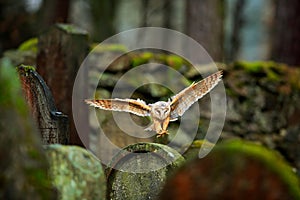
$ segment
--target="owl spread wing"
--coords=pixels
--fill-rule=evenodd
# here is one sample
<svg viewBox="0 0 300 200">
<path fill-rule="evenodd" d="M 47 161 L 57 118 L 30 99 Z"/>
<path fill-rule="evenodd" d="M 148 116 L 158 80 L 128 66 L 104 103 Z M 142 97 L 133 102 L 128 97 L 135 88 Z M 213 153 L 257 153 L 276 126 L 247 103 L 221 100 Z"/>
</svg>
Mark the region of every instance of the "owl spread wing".
<svg viewBox="0 0 300 200">
<path fill-rule="evenodd" d="M 187 109 L 193 104 L 214 88 L 218 83 L 221 79 L 222 75 L 222 71 L 219 71 L 215 73 L 200 81 L 196 83 L 194 83 L 180 92 L 178 94 L 171 98 L 172 99 L 171 106 L 171 120 L 175 120 L 180 116 L 182 116 Z"/>
<path fill-rule="evenodd" d="M 149 116 L 151 108 L 143 101 L 139 99 L 136 100 L 132 99 L 119 99 L 115 98 L 117 99 L 109 99 L 89 100 L 85 100 L 86 103 L 90 105 L 104 110 L 119 111 L 127 112 L 140 116 Z"/>
</svg>

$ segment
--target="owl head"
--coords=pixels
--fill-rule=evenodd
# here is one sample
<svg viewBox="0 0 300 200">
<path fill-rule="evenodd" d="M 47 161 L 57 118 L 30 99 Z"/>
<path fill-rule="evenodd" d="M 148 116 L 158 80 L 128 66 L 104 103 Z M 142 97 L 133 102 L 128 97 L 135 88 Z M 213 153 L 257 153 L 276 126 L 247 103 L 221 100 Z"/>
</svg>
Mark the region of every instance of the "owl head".
<svg viewBox="0 0 300 200">
<path fill-rule="evenodd" d="M 151 108 L 151 113 L 152 117 L 156 118 L 160 120 L 163 120 L 167 118 L 170 114 L 170 103 L 172 102 L 168 101 L 168 102 L 163 101 L 159 101 L 153 104 L 149 104 L 149 105 Z"/>
</svg>

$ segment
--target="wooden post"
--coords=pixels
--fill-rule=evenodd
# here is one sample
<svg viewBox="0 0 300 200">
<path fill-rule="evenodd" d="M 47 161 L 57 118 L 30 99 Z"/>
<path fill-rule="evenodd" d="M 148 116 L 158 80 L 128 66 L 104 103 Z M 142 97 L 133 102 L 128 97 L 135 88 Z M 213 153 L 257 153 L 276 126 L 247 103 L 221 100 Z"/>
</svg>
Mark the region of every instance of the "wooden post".
<svg viewBox="0 0 300 200">
<path fill-rule="evenodd" d="M 42 139 L 42 144 L 55 144 L 53 143 L 67 144 L 69 140 L 68 117 L 61 112 L 56 109 L 52 95 L 49 89 L 40 75 L 36 72 L 34 68 L 30 66 L 26 66 L 22 65 L 18 69 L 19 76 L 21 81 L 22 88 L 25 95 L 25 98 L 29 106 L 31 111 L 40 131 Z"/>
<path fill-rule="evenodd" d="M 71 25 L 61 24 L 56 24 L 46 33 L 40 36 L 38 46 L 39 51 L 37 57 L 37 70 L 41 76 L 45 79 L 45 81 L 51 90 L 53 94 L 57 108 L 68 115 L 70 127 L 70 144 L 81 145 L 88 144 L 88 137 L 84 138 L 79 138 L 74 124 L 72 112 L 72 98 L 73 84 L 78 70 L 88 51 L 88 44 L 87 46 L 88 38 L 86 32 Z M 82 123 L 88 125 L 88 112 L 87 111 L 80 112 L 83 120 Z M 83 143 L 80 139 L 86 140 Z M 87 91 L 86 89 L 81 91 Z"/>
<path fill-rule="evenodd" d="M 129 200 L 141 199 L 139 200 L 148 199 L 156 199 L 167 177 L 173 170 L 177 168 L 183 163 L 184 159 L 178 152 L 168 146 L 152 143 L 138 143 L 129 146 L 123 149 L 125 151 L 120 151 L 113 159 L 112 163 L 107 171 L 108 177 L 108 188 L 107 199 L 117 200 L 125 198 Z"/>
</svg>

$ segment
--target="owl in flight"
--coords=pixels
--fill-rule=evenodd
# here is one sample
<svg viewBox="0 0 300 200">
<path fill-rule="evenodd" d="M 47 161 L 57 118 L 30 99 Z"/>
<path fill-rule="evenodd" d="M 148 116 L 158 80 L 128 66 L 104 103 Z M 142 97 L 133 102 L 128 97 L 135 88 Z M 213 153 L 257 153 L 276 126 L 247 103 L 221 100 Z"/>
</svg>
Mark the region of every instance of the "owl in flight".
<svg viewBox="0 0 300 200">
<path fill-rule="evenodd" d="M 185 111 L 197 101 L 214 88 L 218 83 L 221 79 L 222 75 L 222 70 L 215 73 L 198 82 L 192 84 L 174 96 L 170 98 L 167 102 L 163 101 L 159 101 L 155 103 L 151 104 L 146 104 L 143 100 L 137 99 L 117 99 L 119 98 L 111 99 L 105 99 L 85 100 L 86 103 L 90 105 L 104 110 L 128 112 L 140 116 L 150 116 L 152 119 L 152 124 L 144 130 L 150 131 L 154 131 L 158 134 L 157 137 L 160 137 L 168 133 L 167 128 L 170 121 L 176 121 L 179 117 L 183 115 Z"/>
</svg>

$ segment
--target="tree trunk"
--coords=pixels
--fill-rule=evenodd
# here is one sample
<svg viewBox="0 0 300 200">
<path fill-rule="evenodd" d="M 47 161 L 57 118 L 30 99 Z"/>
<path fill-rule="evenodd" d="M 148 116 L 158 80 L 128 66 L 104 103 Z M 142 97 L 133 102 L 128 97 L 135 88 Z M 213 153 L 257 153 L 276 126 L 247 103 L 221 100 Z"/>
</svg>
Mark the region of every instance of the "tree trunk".
<svg viewBox="0 0 300 200">
<path fill-rule="evenodd" d="M 26 10 L 26 3 L 21 0 L 1 0 L 0 3 L 0 56 L 5 50 L 13 48 L 17 48 L 20 43 L 29 38 L 33 36 L 37 28 L 33 26 L 33 19 L 34 15 L 30 13 Z"/>
<path fill-rule="evenodd" d="M 274 61 L 286 63 L 290 65 L 300 65 L 300 58 L 299 54 L 300 50 L 300 17 L 299 13 L 300 7 L 300 1 L 296 0 L 284 1 L 286 0 L 277 0 L 276 3 L 275 18 L 274 22 L 273 41 L 271 57 Z"/>
<path fill-rule="evenodd" d="M 230 62 L 236 61 L 240 47 L 241 41 L 241 28 L 243 27 L 244 23 L 244 18 L 243 13 L 245 9 L 245 0 L 240 0 L 235 2 L 233 13 L 233 28 L 232 33 L 230 36 L 230 46 L 227 54 L 227 58 L 226 59 Z"/>
<path fill-rule="evenodd" d="M 223 0 L 198 0 L 200 1 L 192 0 L 187 0 L 186 9 L 186 33 L 191 37 L 201 44 L 215 61 L 222 61 L 223 57 Z"/>
<path fill-rule="evenodd" d="M 38 15 L 39 17 L 39 21 L 38 23 L 39 29 L 43 29 L 47 28 L 53 24 L 58 23 L 65 23 L 68 21 L 69 9 L 70 5 L 70 1 L 68 0 L 62 0 L 64 1 L 56 0 L 44 0 L 41 8 Z"/>
<path fill-rule="evenodd" d="M 91 11 L 93 30 L 92 34 L 92 39 L 100 42 L 115 34 L 114 19 L 116 7 L 116 3 L 115 0 L 108 1 L 90 0 Z"/>
</svg>

